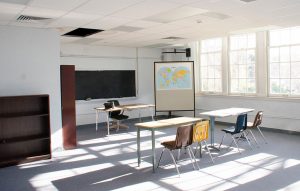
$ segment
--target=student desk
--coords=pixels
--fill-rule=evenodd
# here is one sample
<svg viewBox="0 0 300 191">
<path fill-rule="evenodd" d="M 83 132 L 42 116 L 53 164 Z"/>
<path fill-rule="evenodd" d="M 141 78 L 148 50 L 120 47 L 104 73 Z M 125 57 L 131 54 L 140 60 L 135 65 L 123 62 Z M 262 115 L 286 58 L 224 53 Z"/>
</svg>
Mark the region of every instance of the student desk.
<svg viewBox="0 0 300 191">
<path fill-rule="evenodd" d="M 149 111 L 151 114 L 152 120 L 154 120 L 153 113 L 154 112 L 150 109 L 156 106 L 152 104 L 126 104 L 128 105 L 123 105 L 115 106 L 114 108 L 106 109 L 104 107 L 100 107 L 94 108 L 96 113 L 96 132 L 98 129 L 98 123 L 100 118 L 99 116 L 100 112 L 102 112 L 106 114 L 107 126 L 107 135 L 109 135 L 110 134 L 109 129 L 110 129 L 109 122 L 109 112 L 114 111 L 119 111 L 126 110 L 124 111 L 138 110 L 139 114 L 139 118 L 141 123 L 141 110 L 144 109 L 149 109 Z"/>
<path fill-rule="evenodd" d="M 236 116 L 242 114 L 246 114 L 250 112 L 254 111 L 254 109 L 246 108 L 228 108 L 226 109 L 216 110 L 200 113 L 200 115 L 208 116 L 210 119 L 210 134 L 211 144 L 214 149 L 214 136 L 215 122 L 215 118 L 219 118 L 232 116 Z"/>
<path fill-rule="evenodd" d="M 141 162 L 140 139 L 140 131 L 143 130 L 147 130 L 151 131 L 152 147 L 152 158 L 153 172 L 155 172 L 156 159 L 155 150 L 155 131 L 164 129 L 169 128 L 176 128 L 182 125 L 193 124 L 197 122 L 199 122 L 203 120 L 202 118 L 182 117 L 176 117 L 178 118 L 174 118 L 156 121 L 152 121 L 148 122 L 140 123 L 135 124 L 135 125 L 137 129 L 137 151 L 138 161 L 138 165 L 139 167 Z"/>
</svg>

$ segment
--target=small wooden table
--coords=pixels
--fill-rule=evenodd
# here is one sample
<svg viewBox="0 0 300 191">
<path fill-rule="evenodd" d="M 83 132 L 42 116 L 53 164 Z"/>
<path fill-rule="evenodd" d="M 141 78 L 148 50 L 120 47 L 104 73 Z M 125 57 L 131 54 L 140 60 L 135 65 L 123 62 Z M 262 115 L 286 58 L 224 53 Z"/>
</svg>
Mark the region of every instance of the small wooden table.
<svg viewBox="0 0 300 191">
<path fill-rule="evenodd" d="M 140 166 L 141 160 L 140 141 L 140 133 L 141 129 L 151 131 L 152 147 L 152 158 L 153 172 L 155 172 L 156 161 L 155 148 L 155 131 L 164 129 L 169 128 L 176 128 L 183 125 L 192 124 L 199 122 L 203 120 L 202 118 L 182 117 L 176 117 L 178 118 L 164 119 L 166 120 L 153 121 L 135 124 L 135 125 L 137 129 L 137 150 L 138 162 L 138 166 Z"/>
<path fill-rule="evenodd" d="M 156 106 L 152 104 L 128 104 L 126 105 L 120 105 L 113 108 L 107 109 L 103 108 L 105 107 L 100 107 L 94 108 L 96 113 L 96 131 L 98 130 L 99 114 L 101 112 L 102 112 L 106 113 L 107 129 L 107 135 L 111 134 L 110 133 L 109 128 L 110 130 L 109 121 L 109 112 L 113 111 L 117 111 L 128 110 L 126 111 L 138 110 L 139 112 L 139 118 L 141 123 L 141 111 L 142 109 L 146 109 L 148 108 L 152 118 L 152 120 L 154 120 L 153 113 L 154 112 L 150 109 Z"/>
</svg>

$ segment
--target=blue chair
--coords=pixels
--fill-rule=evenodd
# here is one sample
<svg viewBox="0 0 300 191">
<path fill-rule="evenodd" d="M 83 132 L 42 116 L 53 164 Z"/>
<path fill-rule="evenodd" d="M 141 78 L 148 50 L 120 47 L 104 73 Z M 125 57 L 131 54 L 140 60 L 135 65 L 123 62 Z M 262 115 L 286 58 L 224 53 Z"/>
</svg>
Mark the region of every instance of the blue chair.
<svg viewBox="0 0 300 191">
<path fill-rule="evenodd" d="M 233 142 L 234 142 L 240 154 L 242 154 L 241 153 L 238 146 L 238 142 L 241 138 L 245 138 L 247 141 L 251 149 L 252 149 L 252 147 L 248 138 L 245 132 L 245 131 L 247 127 L 247 114 L 242 114 L 238 116 L 237 119 L 235 126 L 232 126 L 228 128 L 222 130 L 225 134 L 223 135 L 222 140 L 219 146 L 219 150 L 221 146 L 223 142 L 223 141 L 227 134 L 230 134 L 233 140 L 229 146 L 230 147 L 232 143 Z M 237 137 L 237 141 L 236 139 Z"/>
</svg>

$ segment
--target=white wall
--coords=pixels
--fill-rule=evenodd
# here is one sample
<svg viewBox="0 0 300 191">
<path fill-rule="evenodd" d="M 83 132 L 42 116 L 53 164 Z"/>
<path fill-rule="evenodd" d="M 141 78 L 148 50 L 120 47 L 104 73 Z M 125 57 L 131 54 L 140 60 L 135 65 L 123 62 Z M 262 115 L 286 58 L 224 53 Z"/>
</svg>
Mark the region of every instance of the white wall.
<svg viewBox="0 0 300 191">
<path fill-rule="evenodd" d="M 153 76 L 154 78 L 153 69 L 154 71 L 153 61 L 160 61 L 161 49 L 131 48 L 99 46 L 85 45 L 71 44 L 66 44 L 61 46 L 61 64 L 66 65 L 75 65 L 76 70 L 137 70 L 137 87 L 138 94 L 136 98 L 120 98 L 119 100 L 121 104 L 132 103 L 154 103 L 154 86 L 153 88 L 154 81 Z M 76 124 L 79 125 L 95 123 L 95 112 L 93 108 L 103 106 L 103 103 L 107 101 L 107 99 L 95 99 L 97 100 L 85 101 L 76 101 Z M 138 113 L 133 111 L 125 113 L 132 118 L 138 117 Z M 141 115 L 145 116 L 149 116 L 150 114 L 147 110 Z M 101 120 L 102 122 L 106 120 L 105 115 L 101 115 Z"/>
<path fill-rule="evenodd" d="M 47 29 L 39 29 L 15 27 L 0 26 L 0 64 L 1 68 L 0 73 L 0 96 L 21 95 L 44 94 L 49 94 L 50 98 L 50 118 L 52 138 L 52 150 L 54 150 L 62 147 L 61 116 L 60 88 L 59 49 L 59 36 L 56 31 Z"/>
</svg>

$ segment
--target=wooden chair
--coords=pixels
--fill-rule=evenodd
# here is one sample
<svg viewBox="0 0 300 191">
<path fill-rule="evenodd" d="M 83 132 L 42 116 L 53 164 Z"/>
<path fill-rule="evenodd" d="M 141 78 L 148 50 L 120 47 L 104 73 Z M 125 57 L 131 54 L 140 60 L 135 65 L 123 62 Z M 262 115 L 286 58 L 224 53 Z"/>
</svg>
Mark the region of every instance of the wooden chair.
<svg viewBox="0 0 300 191">
<path fill-rule="evenodd" d="M 176 161 L 172 152 L 174 150 L 182 149 L 182 148 L 186 149 L 188 153 L 194 169 L 195 169 L 195 167 L 194 163 L 196 163 L 196 165 L 198 168 L 199 170 L 199 166 L 197 162 L 190 146 L 193 142 L 193 136 L 192 138 L 193 132 L 193 125 L 186 125 L 177 128 L 177 131 L 175 140 L 167 141 L 161 143 L 164 147 L 161 153 L 157 167 L 158 168 L 163 154 L 166 148 L 168 150 L 173 161 L 178 174 L 180 177 L 180 174 Z"/>
<path fill-rule="evenodd" d="M 257 141 L 251 129 L 257 128 L 264 140 L 267 145 L 267 141 L 265 137 L 260 128 L 261 122 L 262 124 L 263 111 L 258 111 L 258 113 L 257 113 L 253 123 L 251 122 L 247 122 L 247 131 L 249 131 L 254 139 L 254 140 L 258 146 L 258 144 Z"/>
</svg>

